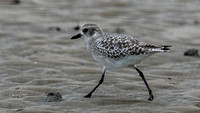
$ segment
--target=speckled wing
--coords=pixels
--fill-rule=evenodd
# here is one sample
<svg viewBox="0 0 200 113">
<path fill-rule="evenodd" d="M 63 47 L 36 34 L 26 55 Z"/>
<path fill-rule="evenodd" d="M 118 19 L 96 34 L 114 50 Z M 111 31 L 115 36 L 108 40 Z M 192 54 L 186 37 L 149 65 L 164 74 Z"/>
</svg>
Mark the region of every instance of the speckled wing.
<svg viewBox="0 0 200 113">
<path fill-rule="evenodd" d="M 95 51 L 98 51 L 97 54 L 105 56 L 112 58 L 121 58 L 130 55 L 136 55 L 147 54 L 151 52 L 159 52 L 161 50 L 159 46 L 154 45 L 150 45 L 141 41 L 138 40 L 130 36 L 129 36 L 122 34 L 111 34 L 107 33 L 109 34 L 105 34 L 96 40 L 94 46 Z"/>
</svg>

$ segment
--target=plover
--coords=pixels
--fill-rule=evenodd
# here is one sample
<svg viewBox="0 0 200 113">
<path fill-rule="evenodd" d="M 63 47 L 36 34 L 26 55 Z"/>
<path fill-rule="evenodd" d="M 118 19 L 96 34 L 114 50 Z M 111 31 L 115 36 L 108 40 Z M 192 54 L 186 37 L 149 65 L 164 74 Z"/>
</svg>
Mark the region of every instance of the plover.
<svg viewBox="0 0 200 113">
<path fill-rule="evenodd" d="M 94 88 L 94 89 L 85 96 L 83 97 L 90 98 L 95 90 L 103 83 L 106 70 L 119 69 L 123 67 L 133 66 L 139 74 L 140 76 L 143 80 L 146 86 L 149 93 L 149 101 L 152 101 L 154 97 L 152 91 L 149 86 L 142 72 L 135 65 L 139 63 L 146 58 L 156 53 L 163 52 L 167 52 L 171 46 L 172 45 L 165 45 L 159 46 L 152 44 L 148 44 L 139 40 L 135 39 L 134 37 L 122 34 L 108 33 L 104 33 L 100 27 L 99 27 L 95 24 L 86 24 L 82 26 L 81 30 L 82 31 L 71 38 L 71 39 L 75 39 L 83 37 L 86 43 L 88 51 L 93 58 L 103 66 L 103 69 L 101 78 L 99 82 Z"/>
</svg>

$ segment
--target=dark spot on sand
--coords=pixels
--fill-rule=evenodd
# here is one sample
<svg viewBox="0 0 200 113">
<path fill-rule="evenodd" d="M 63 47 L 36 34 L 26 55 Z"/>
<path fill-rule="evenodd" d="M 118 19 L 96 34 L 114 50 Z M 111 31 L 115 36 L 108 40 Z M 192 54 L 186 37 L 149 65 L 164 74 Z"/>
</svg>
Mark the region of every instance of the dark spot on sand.
<svg viewBox="0 0 200 113">
<path fill-rule="evenodd" d="M 21 87 L 17 87 L 17 88 L 14 89 L 16 90 L 21 89 L 19 88 Z"/>
<path fill-rule="evenodd" d="M 119 33 L 124 33 L 125 31 L 125 30 L 121 28 L 117 28 L 116 27 L 115 32 L 121 34 Z"/>
<path fill-rule="evenodd" d="M 19 0 L 13 0 L 13 4 L 20 4 L 22 2 Z"/>
<path fill-rule="evenodd" d="M 196 21 L 195 19 L 194 24 L 196 24 L 196 25 L 200 23 L 197 19 Z"/>
<path fill-rule="evenodd" d="M 60 27 L 56 27 L 57 32 L 58 31 L 61 31 L 61 28 Z"/>
<path fill-rule="evenodd" d="M 199 57 L 199 55 L 198 50 L 194 49 L 190 49 L 184 52 L 184 56 L 188 56 Z"/>
<path fill-rule="evenodd" d="M 39 52 L 36 50 L 34 50 L 33 53 L 36 54 Z"/>
<path fill-rule="evenodd" d="M 171 80 L 173 78 L 169 77 L 168 76 L 168 80 Z"/>
<path fill-rule="evenodd" d="M 61 31 L 61 28 L 59 27 L 49 27 L 49 30 L 56 31 Z"/>
<path fill-rule="evenodd" d="M 51 92 L 47 94 L 47 96 L 44 101 L 47 102 L 58 102 L 63 100 L 62 96 L 59 92 L 53 93 L 55 92 Z"/>
<path fill-rule="evenodd" d="M 77 25 L 73 28 L 75 31 L 80 30 L 80 26 L 78 25 Z"/>
<path fill-rule="evenodd" d="M 18 109 L 14 112 L 18 112 L 23 110 L 25 109 Z"/>
</svg>

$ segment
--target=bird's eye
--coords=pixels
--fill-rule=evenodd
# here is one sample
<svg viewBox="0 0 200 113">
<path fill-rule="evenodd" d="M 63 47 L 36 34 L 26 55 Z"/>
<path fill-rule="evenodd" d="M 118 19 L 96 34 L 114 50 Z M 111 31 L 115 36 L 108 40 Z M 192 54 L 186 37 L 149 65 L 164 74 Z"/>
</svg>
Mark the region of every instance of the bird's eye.
<svg viewBox="0 0 200 113">
<path fill-rule="evenodd" d="M 89 29 L 85 28 L 81 31 L 84 33 L 86 33 L 88 30 Z"/>
</svg>

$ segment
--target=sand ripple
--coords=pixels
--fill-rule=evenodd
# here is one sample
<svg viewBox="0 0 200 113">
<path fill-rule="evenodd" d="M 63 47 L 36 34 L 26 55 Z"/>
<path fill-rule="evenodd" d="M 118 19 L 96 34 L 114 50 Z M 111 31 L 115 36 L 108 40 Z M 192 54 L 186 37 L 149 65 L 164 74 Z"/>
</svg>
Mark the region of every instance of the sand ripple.
<svg viewBox="0 0 200 113">
<path fill-rule="evenodd" d="M 184 51 L 193 48 L 200 50 L 199 43 L 200 43 L 199 20 L 200 5 L 198 0 L 168 0 L 164 1 L 156 0 L 146 0 L 142 1 L 136 0 L 120 0 L 116 1 L 106 0 L 97 1 L 91 0 L 59 0 L 59 2 L 55 0 L 21 0 L 20 4 L 13 3 L 13 0 L 0 0 L 0 98 L 0 113 L 7 113 L 82 113 L 200 113 L 200 57 L 189 57 L 183 56 Z M 84 24 L 88 22 L 97 23 L 107 32 L 123 32 L 127 34 L 139 36 L 138 39 L 151 43 L 160 44 L 169 44 L 173 45 L 172 50 L 168 53 L 158 54 L 146 60 L 138 66 L 144 73 L 148 82 L 152 89 L 156 100 L 148 102 L 148 92 L 143 82 L 136 71 L 131 67 L 122 70 L 110 71 L 106 75 L 104 84 L 96 91 L 91 99 L 87 99 L 83 98 L 98 82 L 100 78 L 102 69 L 101 65 L 96 63 L 91 56 L 87 53 L 85 44 L 83 39 L 71 40 L 70 37 L 78 31 L 73 30 L 75 26 Z M 55 102 L 49 102 L 45 100 L 50 92 L 57 92 L 62 95 L 63 100 Z"/>
</svg>

